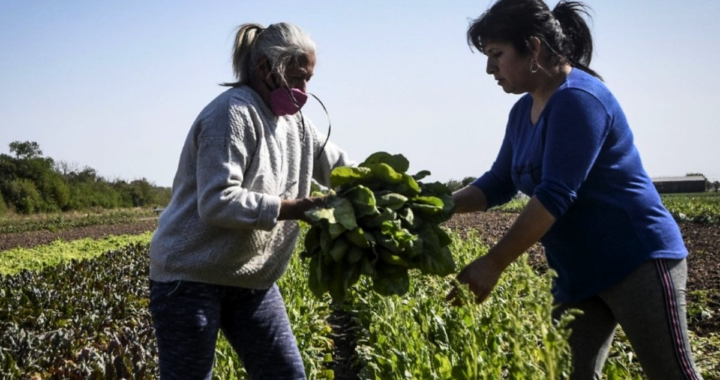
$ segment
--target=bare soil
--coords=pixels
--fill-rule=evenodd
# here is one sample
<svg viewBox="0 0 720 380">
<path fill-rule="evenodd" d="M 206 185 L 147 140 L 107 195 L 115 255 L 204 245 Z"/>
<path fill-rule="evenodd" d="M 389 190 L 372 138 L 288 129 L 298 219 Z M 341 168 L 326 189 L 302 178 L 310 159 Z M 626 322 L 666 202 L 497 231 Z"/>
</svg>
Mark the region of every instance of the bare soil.
<svg viewBox="0 0 720 380">
<path fill-rule="evenodd" d="M 48 231 L 44 230 L 15 233 L 0 234 L 0 251 L 16 248 L 30 248 L 39 245 L 48 244 L 56 240 L 70 241 L 87 238 L 92 238 L 96 239 L 108 236 L 129 234 L 127 235 L 133 235 L 155 230 L 157 226 L 157 222 L 155 218 L 148 220 L 142 220 L 130 223 L 110 225 L 103 225 L 89 226 L 57 231 Z"/>
</svg>

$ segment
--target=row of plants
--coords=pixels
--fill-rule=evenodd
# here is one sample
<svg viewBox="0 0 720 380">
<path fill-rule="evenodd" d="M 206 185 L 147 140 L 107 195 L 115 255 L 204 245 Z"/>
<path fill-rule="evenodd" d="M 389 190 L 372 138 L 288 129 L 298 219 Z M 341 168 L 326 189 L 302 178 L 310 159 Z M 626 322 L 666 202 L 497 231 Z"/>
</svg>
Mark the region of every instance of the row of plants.
<svg viewBox="0 0 720 380">
<path fill-rule="evenodd" d="M 15 233 L 44 230 L 47 231 L 57 231 L 75 228 L 102 225 L 114 225 L 135 222 L 143 218 L 150 218 L 157 215 L 152 209 L 146 208 L 126 208 L 128 209 L 104 210 L 96 210 L 91 213 L 86 212 L 82 213 L 75 212 L 40 214 L 29 216 L 17 216 L 0 219 L 0 234 Z"/>
<path fill-rule="evenodd" d="M 686 194 L 672 194 L 662 195 L 662 201 L 665 206 L 677 220 L 708 224 L 720 224 L 720 193 L 714 192 L 706 192 L 708 193 Z"/>
<path fill-rule="evenodd" d="M 720 224 L 720 193 L 712 192 L 706 192 L 704 193 L 668 194 L 662 194 L 661 198 L 664 205 L 677 221 L 690 222 L 706 224 Z M 517 196 L 507 203 L 492 209 L 492 211 L 515 213 L 520 213 L 530 198 L 523 196 Z"/>
<path fill-rule="evenodd" d="M 409 272 L 410 286 L 405 296 L 384 296 L 374 291 L 371 278 L 363 277 L 349 289 L 342 308 L 354 318 L 355 328 L 351 330 L 358 342 L 353 361 L 361 379 L 553 379 L 560 378 L 569 368 L 565 329 L 551 322 L 550 273 L 538 277 L 524 260 L 511 266 L 488 301 L 481 305 L 469 303 L 453 308 L 444 299 L 452 284 L 449 277 L 421 276 L 415 268 Z M 148 309 L 148 234 L 142 240 L 87 260 L 73 260 L 37 271 L 25 271 L 0 276 L 0 379 L 145 379 L 157 377 L 157 350 Z M 325 293 L 319 298 L 309 289 L 307 264 L 297 251 L 279 283 L 310 380 L 335 378 L 331 368 L 333 347 L 332 330 L 327 321 L 332 311 L 330 294 Z M 640 379 L 642 375 L 626 339 L 619 334 L 604 372 L 608 379 Z M 693 337 L 691 342 L 698 364 L 706 379 L 719 379 L 717 339 Z M 215 357 L 214 379 L 247 379 L 240 361 L 222 336 Z M 459 265 L 485 253 L 487 249 L 476 234 L 458 235 L 450 231 L 450 249 Z"/>
<path fill-rule="evenodd" d="M 151 231 L 138 235 L 131 235 L 107 236 L 99 239 L 87 238 L 70 241 L 56 240 L 51 243 L 28 248 L 21 248 L 17 247 L 0 252 L 0 275 L 11 275 L 26 271 L 36 272 L 50 267 L 54 267 L 68 261 L 91 259 L 111 250 L 117 250 L 132 244 L 140 244 L 149 242 L 152 236 Z"/>
<path fill-rule="evenodd" d="M 154 379 L 158 377 L 157 348 L 148 307 L 149 294 L 148 283 L 149 254 L 148 245 L 151 233 L 135 237 L 108 238 L 109 242 L 92 243 L 87 241 L 59 242 L 46 246 L 0 252 L 0 282 L 0 364 L 0 379 Z M 331 312 L 329 304 L 313 296 L 307 286 L 307 275 L 300 260 L 294 260 L 280 283 L 309 378 L 314 379 L 332 379 L 334 373 L 327 367 L 332 360 L 333 343 L 330 337 L 332 330 L 326 322 Z M 240 361 L 224 338 L 220 336 L 213 379 L 241 379 L 246 377 Z M 104 244 L 117 244 L 120 239 L 125 247 L 103 252 Z M 36 270 L 18 269 L 20 265 L 9 265 L 11 261 L 30 267 L 42 267 Z M 47 259 L 37 264 L 32 258 L 39 253 Z M 80 256 L 68 256 L 68 251 L 81 252 Z"/>
</svg>

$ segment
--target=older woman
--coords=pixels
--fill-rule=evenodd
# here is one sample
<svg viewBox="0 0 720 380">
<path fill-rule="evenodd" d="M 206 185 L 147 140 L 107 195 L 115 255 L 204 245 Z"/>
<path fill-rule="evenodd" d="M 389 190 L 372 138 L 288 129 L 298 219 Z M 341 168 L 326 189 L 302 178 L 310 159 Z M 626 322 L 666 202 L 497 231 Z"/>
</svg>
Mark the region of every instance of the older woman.
<svg viewBox="0 0 720 380">
<path fill-rule="evenodd" d="M 471 25 L 467 35 L 469 43 L 487 56 L 487 71 L 507 94 L 524 94 L 511 109 L 503 143 L 492 168 L 472 184 L 453 194 L 458 212 L 482 211 L 506 202 L 519 190 L 532 198 L 507 233 L 488 253 L 469 264 L 458 276 L 481 301 L 489 295 L 505 268 L 537 241 L 543 242 L 549 265 L 559 274 L 552 287 L 558 315 L 570 308 L 584 311 L 571 323 L 572 379 L 599 379 L 616 327 L 619 323 L 627 335 L 649 379 L 699 379 L 690 351 L 685 318 L 686 250 L 678 226 L 665 208 L 643 166 L 622 108 L 597 74 L 589 68 L 593 49 L 591 34 L 582 16 L 586 11 L 579 2 L 560 1 L 552 12 L 542 0 L 499 0 Z"/>
<path fill-rule="evenodd" d="M 297 219 L 302 219 L 305 211 L 323 202 L 324 198 L 309 198 L 312 178 L 328 186 L 331 168 L 349 163 L 346 154 L 322 137 L 300 111 L 307 97 L 306 87 L 313 74 L 316 59 L 314 42 L 299 28 L 284 22 L 265 27 L 255 24 L 244 24 L 239 27 L 233 52 L 233 65 L 237 81 L 205 107 L 192 125 L 183 148 L 174 182 L 171 202 L 160 217 L 158 229 L 151 243 L 151 310 L 157 337 L 162 379 L 210 379 L 218 332 L 221 328 L 253 379 L 305 379 L 304 368 L 276 282 L 285 271 L 299 234 Z"/>
</svg>

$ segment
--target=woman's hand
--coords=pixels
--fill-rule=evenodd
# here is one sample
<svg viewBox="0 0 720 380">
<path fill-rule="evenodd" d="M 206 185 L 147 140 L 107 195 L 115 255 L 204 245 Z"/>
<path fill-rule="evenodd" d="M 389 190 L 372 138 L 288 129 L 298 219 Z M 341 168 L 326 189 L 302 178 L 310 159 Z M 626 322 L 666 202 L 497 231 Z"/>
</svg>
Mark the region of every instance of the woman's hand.
<svg viewBox="0 0 720 380">
<path fill-rule="evenodd" d="M 524 252 L 540 239 L 551 227 L 555 220 L 553 216 L 534 195 L 506 234 L 486 255 L 475 260 L 465 267 L 456 278 L 461 283 L 466 283 L 475 295 L 478 302 L 484 301 L 488 296 L 497 283 L 502 272 Z M 447 299 L 452 300 L 454 305 L 458 303 L 455 299 L 457 292 L 456 288 L 448 294 Z"/>
<path fill-rule="evenodd" d="M 307 222 L 309 221 L 305 213 L 307 211 L 317 207 L 325 207 L 330 196 L 323 196 L 321 197 L 313 197 L 288 200 L 282 200 L 278 220 L 302 220 Z"/>
<path fill-rule="evenodd" d="M 458 274 L 457 279 L 460 284 L 467 284 L 470 290 L 475 296 L 476 302 L 481 303 L 488 297 L 496 285 L 504 269 L 502 265 L 493 260 L 493 256 L 485 255 L 473 261 L 469 264 Z M 447 295 L 446 300 L 451 301 L 454 305 L 458 305 L 457 295 L 458 289 L 455 288 Z"/>
</svg>

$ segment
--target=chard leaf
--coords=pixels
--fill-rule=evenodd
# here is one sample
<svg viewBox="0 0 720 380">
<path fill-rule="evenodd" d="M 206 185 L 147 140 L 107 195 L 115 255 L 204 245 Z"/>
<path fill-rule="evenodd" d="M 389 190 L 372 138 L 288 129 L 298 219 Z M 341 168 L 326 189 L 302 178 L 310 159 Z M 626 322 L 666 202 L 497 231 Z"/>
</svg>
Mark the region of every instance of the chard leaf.
<svg viewBox="0 0 720 380">
<path fill-rule="evenodd" d="M 422 170 L 413 176 L 413 178 L 417 181 L 419 181 L 432 174 L 431 173 L 431 172 L 426 170 Z"/>
<path fill-rule="evenodd" d="M 377 206 L 387 207 L 392 210 L 398 210 L 407 202 L 408 198 L 402 195 L 397 193 L 390 192 L 380 196 L 376 198 Z"/>
<path fill-rule="evenodd" d="M 374 164 L 385 164 L 391 167 L 395 171 L 399 173 L 405 173 L 409 168 L 409 161 L 401 154 L 392 155 L 386 152 L 377 152 L 370 155 L 360 166 L 364 166 L 368 167 Z"/>
<path fill-rule="evenodd" d="M 379 210 L 376 208 L 377 204 L 375 196 L 372 190 L 362 185 L 358 185 L 344 192 L 343 197 L 349 200 L 355 209 L 356 217 L 371 216 L 379 214 Z"/>
<path fill-rule="evenodd" d="M 333 197 L 329 200 L 328 205 L 333 211 L 333 215 L 335 220 L 342 225 L 345 229 L 350 230 L 357 228 L 357 224 L 354 209 L 352 203 L 348 200 L 342 197 Z"/>
<path fill-rule="evenodd" d="M 363 258 L 364 254 L 364 250 L 361 248 L 357 246 L 351 246 L 348 250 L 346 254 L 346 257 L 349 264 L 355 264 L 359 262 Z"/>
<path fill-rule="evenodd" d="M 332 188 L 355 182 L 363 182 L 372 179 L 373 174 L 371 169 L 366 167 L 349 167 L 346 166 L 342 167 L 336 167 L 331 172 L 331 184 Z"/>
<path fill-rule="evenodd" d="M 407 269 L 399 266 L 389 265 L 379 261 L 376 267 L 376 275 L 373 279 L 373 289 L 379 294 L 386 296 L 393 295 L 397 295 L 401 296 L 407 293 L 409 289 L 409 277 Z"/>
<path fill-rule="evenodd" d="M 335 239 L 332 247 L 329 253 L 332 258 L 335 262 L 340 262 L 344 258 L 345 254 L 350 247 L 348 243 L 344 238 L 340 237 L 341 238 Z"/>
<path fill-rule="evenodd" d="M 363 248 L 370 248 L 370 245 L 366 237 L 366 233 L 362 228 L 358 227 L 358 228 L 351 230 L 346 231 L 343 236 L 351 243 L 358 247 Z"/>
</svg>

